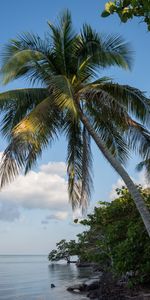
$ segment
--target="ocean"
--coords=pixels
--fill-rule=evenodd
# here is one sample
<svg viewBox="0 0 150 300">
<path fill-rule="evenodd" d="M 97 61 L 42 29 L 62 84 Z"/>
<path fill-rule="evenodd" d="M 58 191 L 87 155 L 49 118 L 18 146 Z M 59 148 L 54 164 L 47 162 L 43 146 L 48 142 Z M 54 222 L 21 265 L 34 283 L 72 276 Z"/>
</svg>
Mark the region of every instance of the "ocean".
<svg viewBox="0 0 150 300">
<path fill-rule="evenodd" d="M 0 300 L 66 300 L 81 300 L 81 295 L 73 294 L 66 291 L 67 286 L 68 286 L 86 278 L 90 274 L 90 270 L 86 268 L 78 268 L 73 264 L 58 263 L 52 264 L 49 263 L 46 256 L 42 255 L 1 255 L 0 258 Z M 51 282 L 57 287 L 51 288 Z"/>
</svg>

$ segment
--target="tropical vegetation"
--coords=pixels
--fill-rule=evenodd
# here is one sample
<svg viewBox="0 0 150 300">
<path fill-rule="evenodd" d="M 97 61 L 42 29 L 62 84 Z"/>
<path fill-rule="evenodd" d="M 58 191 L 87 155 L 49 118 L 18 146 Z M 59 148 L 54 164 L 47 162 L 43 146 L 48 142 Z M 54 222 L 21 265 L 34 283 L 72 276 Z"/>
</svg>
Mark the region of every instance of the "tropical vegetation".
<svg viewBox="0 0 150 300">
<path fill-rule="evenodd" d="M 65 135 L 68 144 L 67 151 L 68 190 L 71 203 L 73 208 L 80 207 L 85 210 L 90 199 L 92 184 L 92 156 L 90 143 L 92 138 L 104 156 L 115 170 L 122 178 L 130 192 L 150 236 L 150 213 L 142 198 L 140 193 L 126 171 L 124 167 L 130 155 L 130 151 L 134 151 L 145 160 L 149 159 L 150 145 L 150 136 L 147 129 L 149 114 L 149 101 L 143 92 L 126 84 L 122 85 L 113 82 L 111 78 L 102 76 L 103 69 L 114 66 L 127 70 L 131 69 L 132 61 L 132 55 L 129 44 L 125 42 L 121 36 L 115 35 L 104 36 L 92 29 L 90 25 L 84 24 L 80 32 L 76 33 L 73 27 L 70 13 L 66 11 L 61 16 L 56 24 L 48 23 L 49 30 L 43 41 L 37 34 L 25 33 L 20 35 L 17 39 L 13 39 L 4 47 L 1 74 L 4 85 L 19 78 L 26 78 L 32 87 L 7 91 L 0 94 L 0 110 L 3 114 L 1 131 L 8 141 L 8 145 L 3 154 L 0 170 L 1 188 L 14 178 L 22 170 L 26 173 L 35 165 L 44 148 L 48 147 L 61 134 Z"/>
<path fill-rule="evenodd" d="M 112 14 L 117 13 L 121 21 L 125 23 L 126 22 L 134 17 L 139 17 L 142 21 L 146 23 L 148 31 L 150 31 L 150 1 L 148 0 L 116 0 L 112 1 L 108 1 L 105 5 L 105 9 L 102 13 L 102 17 L 106 17 Z"/>
<path fill-rule="evenodd" d="M 50 252 L 48 257 L 49 261 L 53 261 L 66 260 L 68 264 L 72 262 L 71 259 L 72 256 L 77 256 L 79 253 L 79 249 L 78 244 L 75 240 L 71 240 L 68 242 L 64 239 L 61 240 L 61 241 L 56 244 L 56 249 L 54 249 Z M 73 262 L 75 262 L 74 260 Z"/>
<path fill-rule="evenodd" d="M 66 242 L 66 245 L 72 244 L 74 248 L 70 248 L 70 256 L 72 253 L 78 255 L 79 262 L 90 262 L 95 263 L 105 272 L 111 272 L 115 276 L 126 280 L 131 284 L 135 284 L 139 283 L 143 284 L 150 283 L 149 273 L 150 275 L 150 240 L 134 203 L 131 196 L 126 188 L 117 189 L 118 197 L 111 202 L 99 202 L 98 207 L 95 207 L 94 212 L 88 215 L 86 219 L 79 222 L 86 228 L 81 234 L 77 235 L 77 240 L 73 242 Z M 138 188 L 142 194 L 145 201 L 150 210 L 150 189 L 143 189 L 140 185 Z M 51 261 L 51 252 L 48 259 Z M 69 248 L 67 245 L 67 250 L 69 253 Z M 57 251 L 57 249 L 52 251 Z"/>
</svg>

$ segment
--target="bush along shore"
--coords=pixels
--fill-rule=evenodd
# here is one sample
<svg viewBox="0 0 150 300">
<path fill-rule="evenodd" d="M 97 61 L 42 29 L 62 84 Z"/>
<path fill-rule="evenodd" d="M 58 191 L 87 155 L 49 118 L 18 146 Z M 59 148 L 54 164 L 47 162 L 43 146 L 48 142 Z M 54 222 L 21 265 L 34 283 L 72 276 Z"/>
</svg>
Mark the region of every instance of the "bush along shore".
<svg viewBox="0 0 150 300">
<path fill-rule="evenodd" d="M 48 257 L 50 261 L 57 261 L 64 258 L 68 264 L 72 262 L 71 257 L 75 255 L 78 257 L 77 267 L 82 267 L 91 266 L 91 276 L 88 280 L 74 284 L 67 289 L 69 292 L 81 294 L 82 299 L 86 299 L 85 297 L 92 299 L 114 300 L 125 299 L 129 299 L 146 300 L 150 299 L 150 240 L 137 210 L 131 196 L 126 188 L 116 189 L 117 195 L 116 199 L 111 202 L 99 202 L 99 206 L 95 208 L 92 214 L 87 215 L 87 218 L 79 222 L 86 228 L 82 233 L 77 235 L 77 240 L 72 240 L 68 242 L 65 239 L 56 244 L 57 248 L 49 253 Z M 146 206 L 150 209 L 150 190 L 137 186 L 145 201 Z M 73 222 L 78 223 L 77 219 Z"/>
</svg>

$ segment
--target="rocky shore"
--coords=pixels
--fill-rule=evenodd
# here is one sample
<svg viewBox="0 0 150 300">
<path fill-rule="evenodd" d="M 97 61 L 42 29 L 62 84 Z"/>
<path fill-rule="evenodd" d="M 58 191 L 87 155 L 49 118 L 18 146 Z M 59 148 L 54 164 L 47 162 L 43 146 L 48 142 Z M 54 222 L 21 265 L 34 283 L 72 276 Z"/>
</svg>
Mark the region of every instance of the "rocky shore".
<svg viewBox="0 0 150 300">
<path fill-rule="evenodd" d="M 129 289 L 127 286 L 126 282 L 118 280 L 115 280 L 110 273 L 106 273 L 99 271 L 93 271 L 91 274 L 90 278 L 82 282 L 77 283 L 67 288 L 68 292 L 75 293 L 77 293 L 81 295 L 81 300 L 91 299 L 100 300 L 150 300 L 150 288 L 140 289 L 141 288 L 135 289 Z"/>
</svg>

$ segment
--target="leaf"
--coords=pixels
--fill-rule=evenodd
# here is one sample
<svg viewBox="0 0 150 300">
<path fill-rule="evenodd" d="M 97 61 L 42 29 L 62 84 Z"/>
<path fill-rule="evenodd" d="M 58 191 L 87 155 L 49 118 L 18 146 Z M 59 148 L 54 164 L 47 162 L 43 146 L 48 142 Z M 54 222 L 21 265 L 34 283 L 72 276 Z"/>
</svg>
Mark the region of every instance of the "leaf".
<svg viewBox="0 0 150 300">
<path fill-rule="evenodd" d="M 110 12 L 106 10 L 104 10 L 101 14 L 102 17 L 108 17 L 110 14 Z"/>
</svg>

